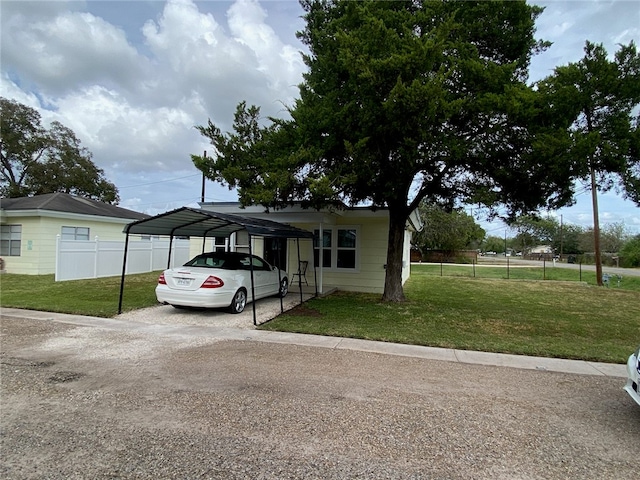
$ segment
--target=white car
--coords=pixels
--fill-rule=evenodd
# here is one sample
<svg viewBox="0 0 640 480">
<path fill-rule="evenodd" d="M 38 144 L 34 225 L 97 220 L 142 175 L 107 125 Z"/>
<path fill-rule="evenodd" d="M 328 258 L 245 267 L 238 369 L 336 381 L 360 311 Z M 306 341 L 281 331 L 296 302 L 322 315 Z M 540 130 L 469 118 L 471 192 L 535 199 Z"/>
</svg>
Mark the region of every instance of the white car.
<svg viewBox="0 0 640 480">
<path fill-rule="evenodd" d="M 640 389 L 639 385 L 640 381 L 640 346 L 629 358 L 627 364 L 627 374 L 628 378 L 624 389 L 639 406 L 640 404 Z"/>
<path fill-rule="evenodd" d="M 238 252 L 211 252 L 198 255 L 180 267 L 166 270 L 160 275 L 155 291 L 159 303 L 169 304 L 177 308 L 184 307 L 198 307 L 211 308 L 228 307 L 231 313 L 239 313 L 243 311 L 247 303 L 253 301 L 251 283 L 251 272 L 253 268 L 255 299 L 276 295 L 283 297 L 288 293 L 288 278 L 286 272 L 273 267 L 260 257 Z"/>
</svg>

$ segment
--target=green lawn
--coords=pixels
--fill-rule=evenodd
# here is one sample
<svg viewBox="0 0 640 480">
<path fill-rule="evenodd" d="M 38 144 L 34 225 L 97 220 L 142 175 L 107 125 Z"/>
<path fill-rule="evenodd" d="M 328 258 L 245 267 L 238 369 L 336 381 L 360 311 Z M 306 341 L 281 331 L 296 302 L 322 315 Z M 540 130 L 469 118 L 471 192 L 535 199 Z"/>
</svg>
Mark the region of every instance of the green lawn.
<svg viewBox="0 0 640 480">
<path fill-rule="evenodd" d="M 631 276 L 623 278 L 621 287 L 602 288 L 575 281 L 505 280 L 496 272 L 497 278 L 476 278 L 468 276 L 442 276 L 429 265 L 412 266 L 412 277 L 404 287 L 408 302 L 400 304 L 381 303 L 379 295 L 369 294 L 339 293 L 323 298 L 314 299 L 266 324 L 263 329 L 360 338 L 421 345 L 623 363 L 640 342 L 640 288 L 630 289 L 634 284 Z M 115 316 L 117 312 L 120 277 L 110 277 L 101 279 L 55 282 L 53 275 L 39 276 L 5 274 L 0 277 L 0 305 L 10 307 L 107 317 Z M 154 293 L 158 272 L 126 276 L 123 311 L 157 305 Z M 538 275 L 533 268 L 531 274 Z"/>
<path fill-rule="evenodd" d="M 54 275 L 43 275 L 39 276 L 29 275 L 5 274 L 0 276 L 0 305 L 8 307 L 105 317 L 111 317 L 117 315 L 120 284 L 120 277 L 109 277 L 97 279 L 54 282 Z M 160 271 L 126 276 L 123 303 L 123 311 L 131 310 L 156 305 L 155 288 Z"/>
<path fill-rule="evenodd" d="M 458 276 L 476 278 L 507 279 L 518 280 L 552 280 L 585 282 L 591 285 L 596 285 L 596 277 L 594 271 L 556 267 L 550 262 L 543 266 L 523 266 L 514 261 L 508 268 L 506 264 L 498 265 L 492 265 L 482 264 L 478 265 L 436 264 L 421 264 L 412 266 L 412 272 L 418 272 L 425 275 L 444 276 Z M 613 275 L 609 281 L 609 287 L 640 291 L 640 276 L 622 275 L 620 279 Z M 604 274 L 611 274 L 605 266 L 602 270 Z"/>
<path fill-rule="evenodd" d="M 460 277 L 441 277 L 432 274 L 429 266 L 412 266 L 412 276 L 404 288 L 408 301 L 402 304 L 382 304 L 378 295 L 341 293 L 313 300 L 263 326 L 264 329 L 350 337 L 413 344 L 463 349 L 623 363 L 640 342 L 640 296 L 638 292 L 617 288 L 602 288 L 577 282 L 553 281 L 531 281 Z"/>
</svg>

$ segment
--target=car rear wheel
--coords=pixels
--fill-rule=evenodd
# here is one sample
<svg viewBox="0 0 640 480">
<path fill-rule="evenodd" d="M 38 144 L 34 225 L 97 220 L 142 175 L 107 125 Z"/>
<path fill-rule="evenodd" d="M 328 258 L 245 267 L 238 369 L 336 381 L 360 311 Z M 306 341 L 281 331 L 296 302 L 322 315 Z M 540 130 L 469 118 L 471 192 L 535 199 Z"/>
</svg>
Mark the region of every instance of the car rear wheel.
<svg viewBox="0 0 640 480">
<path fill-rule="evenodd" d="M 287 295 L 288 291 L 288 280 L 286 277 L 281 280 L 278 296 L 279 294 L 279 297 L 283 298 Z"/>
<path fill-rule="evenodd" d="M 236 292 L 229 308 L 231 313 L 237 314 L 242 312 L 246 305 L 247 299 L 247 295 L 245 289 L 241 289 Z"/>
</svg>

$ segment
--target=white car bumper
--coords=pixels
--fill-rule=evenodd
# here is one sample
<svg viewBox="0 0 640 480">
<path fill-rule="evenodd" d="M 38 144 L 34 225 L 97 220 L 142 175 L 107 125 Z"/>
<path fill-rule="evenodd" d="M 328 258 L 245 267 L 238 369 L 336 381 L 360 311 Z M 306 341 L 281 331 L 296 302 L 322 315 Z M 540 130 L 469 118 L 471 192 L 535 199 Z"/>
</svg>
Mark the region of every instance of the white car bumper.
<svg viewBox="0 0 640 480">
<path fill-rule="evenodd" d="M 624 389 L 639 406 L 640 404 L 640 376 L 638 360 L 637 356 L 638 352 L 637 352 L 629 357 L 627 364 L 627 377 L 628 375 L 627 383 L 624 388 Z"/>
<path fill-rule="evenodd" d="M 157 285 L 155 290 L 157 299 L 160 303 L 164 303 L 174 305 L 191 307 L 214 308 L 221 308 L 228 307 L 231 303 L 235 292 L 231 291 L 217 291 L 210 289 L 212 291 L 195 290 L 197 291 L 173 290 L 164 285 Z"/>
</svg>

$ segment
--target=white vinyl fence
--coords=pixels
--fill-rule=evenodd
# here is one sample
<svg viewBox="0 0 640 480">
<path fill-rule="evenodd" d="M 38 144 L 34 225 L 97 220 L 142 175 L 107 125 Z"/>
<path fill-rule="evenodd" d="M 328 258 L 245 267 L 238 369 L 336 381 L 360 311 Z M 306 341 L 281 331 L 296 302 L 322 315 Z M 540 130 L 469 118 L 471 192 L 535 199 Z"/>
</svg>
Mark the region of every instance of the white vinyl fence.
<svg viewBox="0 0 640 480">
<path fill-rule="evenodd" d="M 56 244 L 55 281 L 95 278 L 122 275 L 125 241 L 100 241 L 97 236 L 94 241 L 70 240 L 62 240 L 58 234 Z M 129 240 L 126 269 L 126 274 L 142 273 L 166 269 L 169 250 L 169 239 L 152 239 L 146 240 Z M 182 265 L 189 260 L 189 240 L 181 239 L 174 239 L 171 254 L 172 258 L 170 266 Z"/>
</svg>

